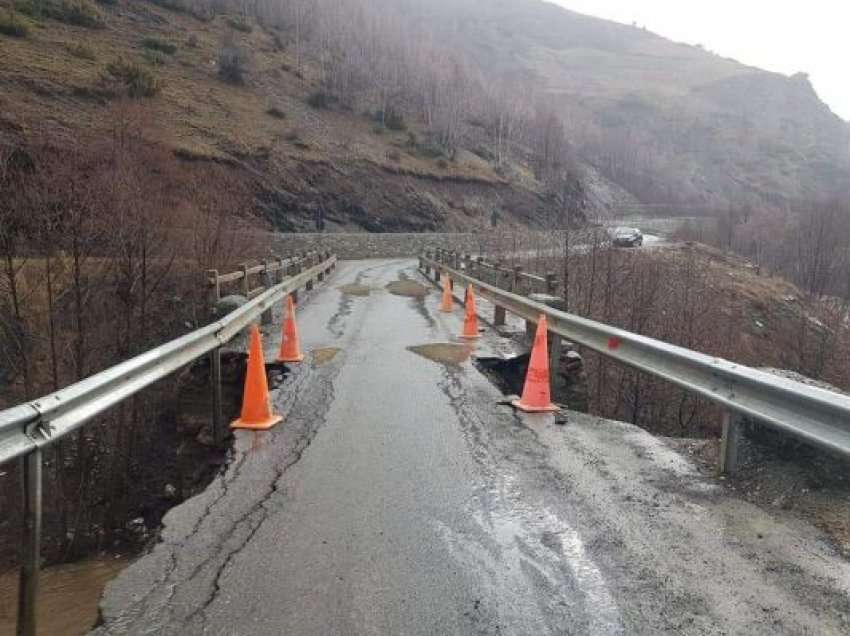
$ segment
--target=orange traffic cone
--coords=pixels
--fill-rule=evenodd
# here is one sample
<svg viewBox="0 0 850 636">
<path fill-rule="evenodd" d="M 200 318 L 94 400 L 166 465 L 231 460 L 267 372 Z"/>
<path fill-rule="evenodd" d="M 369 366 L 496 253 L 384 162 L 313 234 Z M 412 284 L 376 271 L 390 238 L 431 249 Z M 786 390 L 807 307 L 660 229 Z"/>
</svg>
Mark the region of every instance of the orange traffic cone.
<svg viewBox="0 0 850 636">
<path fill-rule="evenodd" d="M 268 430 L 284 418 L 275 414 L 272 411 L 259 328 L 255 325 L 251 328 L 249 352 L 241 415 L 239 419 L 231 423 L 231 429 Z"/>
<path fill-rule="evenodd" d="M 558 407 L 551 403 L 550 388 L 549 360 L 547 336 L 548 332 L 546 314 L 541 314 L 538 324 L 533 347 L 530 358 L 522 396 L 520 400 L 512 402 L 513 406 L 525 412 L 546 412 L 559 411 Z"/>
<path fill-rule="evenodd" d="M 276 362 L 294 363 L 303 361 L 304 356 L 301 351 L 295 316 L 295 307 L 291 295 L 287 295 L 287 314 L 284 323 L 280 350 Z"/>
<path fill-rule="evenodd" d="M 440 311 L 445 313 L 449 313 L 453 312 L 453 297 L 451 287 L 451 281 L 449 276 L 445 275 L 443 277 L 443 290 L 442 303 Z"/>
<path fill-rule="evenodd" d="M 476 338 L 480 337 L 478 326 L 474 292 L 472 285 L 469 285 L 466 291 L 466 307 L 463 331 L 460 337 L 468 339 Z"/>
</svg>

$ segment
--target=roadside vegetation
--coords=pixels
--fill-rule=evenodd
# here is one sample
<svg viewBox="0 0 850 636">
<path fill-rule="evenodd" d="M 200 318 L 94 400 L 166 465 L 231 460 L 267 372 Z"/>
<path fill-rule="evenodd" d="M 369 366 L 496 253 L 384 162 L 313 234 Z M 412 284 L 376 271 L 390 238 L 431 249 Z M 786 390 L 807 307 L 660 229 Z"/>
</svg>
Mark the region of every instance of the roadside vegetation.
<svg viewBox="0 0 850 636">
<path fill-rule="evenodd" d="M 206 269 L 235 267 L 237 262 L 265 254 L 265 244 L 242 234 L 253 224 L 249 194 L 242 181 L 224 169 L 186 164 L 156 143 L 155 117 L 142 102 L 118 101 L 106 111 L 115 133 L 108 137 L 75 136 L 68 145 L 46 137 L 13 147 L 0 145 L 0 403 L 4 407 L 47 394 L 204 324 L 208 317 L 202 274 Z M 68 560 L 104 545 L 132 543 L 133 534 L 125 527 L 129 516 L 156 519 L 166 479 L 173 479 L 172 499 L 183 495 L 181 480 L 174 472 L 183 451 L 175 443 L 174 409 L 177 396 L 173 382 L 148 389 L 133 400 L 103 416 L 48 450 L 46 459 L 45 556 L 52 561 Z M 0 506 L 5 512 L 17 509 L 16 472 L 5 477 L 0 483 Z M 17 532 L 0 531 L 0 564 L 16 549 Z"/>
<path fill-rule="evenodd" d="M 27 23 L 15 11 L 10 9 L 8 12 L 0 12 L 0 34 L 7 36 L 19 38 L 24 38 L 29 35 L 30 29 Z"/>
<path fill-rule="evenodd" d="M 835 296 L 813 293 L 795 285 L 780 272 L 772 272 L 728 251 L 696 243 L 649 249 L 622 249 L 612 247 L 605 229 L 572 232 L 572 248 L 568 260 L 563 257 L 563 237 L 537 238 L 538 246 L 517 257 L 510 234 L 481 247 L 494 259 L 541 274 L 556 273 L 561 281 L 568 280 L 566 288 L 561 284 L 558 293 L 565 298 L 570 312 L 660 340 L 755 367 L 786 369 L 850 391 L 850 295 Z M 722 417 L 716 406 L 666 382 L 618 364 L 588 350 L 584 354 L 589 387 L 591 412 L 609 418 L 630 422 L 661 435 L 680 437 L 716 437 Z M 819 236 L 816 232 L 807 239 L 800 237 L 801 251 L 809 251 L 816 245 L 805 242 Z M 834 282 L 845 283 L 846 269 Z"/>
</svg>

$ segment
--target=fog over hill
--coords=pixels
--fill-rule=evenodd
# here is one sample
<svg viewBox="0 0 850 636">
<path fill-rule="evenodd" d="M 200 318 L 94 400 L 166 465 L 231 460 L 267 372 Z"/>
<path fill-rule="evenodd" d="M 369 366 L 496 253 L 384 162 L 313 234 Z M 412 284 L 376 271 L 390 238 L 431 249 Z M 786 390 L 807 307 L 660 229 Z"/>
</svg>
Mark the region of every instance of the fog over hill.
<svg viewBox="0 0 850 636">
<path fill-rule="evenodd" d="M 775 204 L 830 197 L 847 191 L 850 184 L 850 125 L 839 118 L 819 99 L 805 74 L 788 77 L 750 67 L 708 52 L 699 47 L 676 43 L 639 28 L 578 14 L 539 0 L 441 0 L 425 4 L 412 0 L 401 0 L 449 43 L 462 45 L 489 74 L 530 77 L 557 105 L 579 157 L 645 202 L 706 204 L 721 207 L 728 204 Z"/>
</svg>

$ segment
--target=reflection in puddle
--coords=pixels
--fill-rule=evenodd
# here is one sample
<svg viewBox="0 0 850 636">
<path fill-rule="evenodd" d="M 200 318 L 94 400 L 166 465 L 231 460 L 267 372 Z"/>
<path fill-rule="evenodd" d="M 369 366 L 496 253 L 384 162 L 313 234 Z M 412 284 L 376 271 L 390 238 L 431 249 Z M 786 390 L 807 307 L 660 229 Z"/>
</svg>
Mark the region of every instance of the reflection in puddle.
<svg viewBox="0 0 850 636">
<path fill-rule="evenodd" d="M 50 635 L 76 636 L 87 633 L 94 625 L 97 618 L 97 608 L 104 586 L 129 564 L 123 559 L 99 559 L 52 567 L 42 570 L 40 577 L 41 587 L 39 598 L 38 615 L 39 634 Z M 0 575 L 0 636 L 15 634 L 18 577 L 16 571 Z"/>
<path fill-rule="evenodd" d="M 365 297 L 370 295 L 370 288 L 364 285 L 353 283 L 348 284 L 337 287 L 342 293 L 347 295 Z"/>
<path fill-rule="evenodd" d="M 313 350 L 312 355 L 312 362 L 314 367 L 319 367 L 333 360 L 334 358 L 341 350 L 340 348 L 332 347 L 325 348 L 321 348 Z"/>
<path fill-rule="evenodd" d="M 421 298 L 427 296 L 429 292 L 428 288 L 417 282 L 410 280 L 400 280 L 389 283 L 386 287 L 393 295 L 417 298 Z"/>
<path fill-rule="evenodd" d="M 458 365 L 469 359 L 472 352 L 472 347 L 468 344 L 440 343 L 431 344 L 407 347 L 408 350 L 434 362 L 453 365 Z"/>
</svg>

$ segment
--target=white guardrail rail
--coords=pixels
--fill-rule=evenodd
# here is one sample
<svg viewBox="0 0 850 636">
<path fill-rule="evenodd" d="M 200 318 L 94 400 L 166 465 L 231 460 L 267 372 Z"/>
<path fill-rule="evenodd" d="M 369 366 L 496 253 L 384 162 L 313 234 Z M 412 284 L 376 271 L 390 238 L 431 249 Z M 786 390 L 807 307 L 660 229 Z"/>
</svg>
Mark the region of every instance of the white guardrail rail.
<svg viewBox="0 0 850 636">
<path fill-rule="evenodd" d="M 106 410 L 207 354 L 211 354 L 212 419 L 214 435 L 218 441 L 222 436 L 220 347 L 267 313 L 289 293 L 295 293 L 302 288 L 312 289 L 314 281 L 323 281 L 326 275 L 336 267 L 336 255 L 311 253 L 304 261 L 308 267 L 261 292 L 248 302 L 216 322 L 153 349 L 40 399 L 0 412 L 0 464 L 23 457 L 24 522 L 22 559 L 18 605 L 18 635 L 32 636 L 36 633 L 35 620 L 41 542 L 42 496 L 42 449 L 55 443 Z"/>
<path fill-rule="evenodd" d="M 460 261 L 455 255 L 440 250 L 420 256 L 420 265 L 428 276 L 433 270 L 435 282 L 443 272 L 459 283 L 474 285 L 475 289 L 497 307 L 533 323 L 538 321 L 540 314 L 546 314 L 550 332 L 620 362 L 689 390 L 723 407 L 726 413 L 723 424 L 723 442 L 720 463 L 721 472 L 734 471 L 742 416 L 768 425 L 838 455 L 850 458 L 850 397 L 777 376 L 723 359 L 703 354 L 557 310 L 477 279 L 470 272 L 449 266 Z"/>
</svg>

